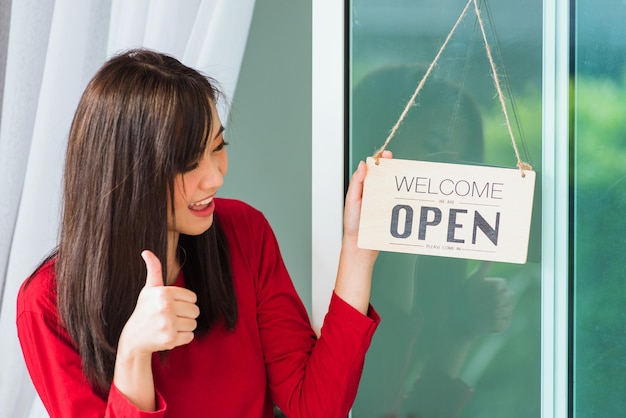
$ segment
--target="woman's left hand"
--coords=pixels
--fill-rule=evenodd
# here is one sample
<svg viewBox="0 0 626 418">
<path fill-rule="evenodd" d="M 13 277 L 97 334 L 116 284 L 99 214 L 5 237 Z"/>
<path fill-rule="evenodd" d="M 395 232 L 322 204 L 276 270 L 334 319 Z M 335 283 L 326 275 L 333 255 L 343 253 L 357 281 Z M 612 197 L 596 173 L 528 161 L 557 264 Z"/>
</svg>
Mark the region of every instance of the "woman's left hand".
<svg viewBox="0 0 626 418">
<path fill-rule="evenodd" d="M 352 238 L 356 240 L 358 233 L 360 218 L 364 182 L 367 172 L 367 167 L 365 163 L 361 161 L 352 176 L 345 199 L 344 216 L 344 238 Z M 392 152 L 387 150 L 382 152 L 382 158 L 392 158 Z"/>
<path fill-rule="evenodd" d="M 345 199 L 344 218 L 344 231 L 337 278 L 335 286 L 335 293 L 346 302 L 365 315 L 368 310 L 373 267 L 378 254 L 378 250 L 359 249 L 357 243 L 364 182 L 366 175 L 366 164 L 361 161 L 351 180 Z M 383 151 L 382 158 L 392 158 L 391 151 Z"/>
</svg>

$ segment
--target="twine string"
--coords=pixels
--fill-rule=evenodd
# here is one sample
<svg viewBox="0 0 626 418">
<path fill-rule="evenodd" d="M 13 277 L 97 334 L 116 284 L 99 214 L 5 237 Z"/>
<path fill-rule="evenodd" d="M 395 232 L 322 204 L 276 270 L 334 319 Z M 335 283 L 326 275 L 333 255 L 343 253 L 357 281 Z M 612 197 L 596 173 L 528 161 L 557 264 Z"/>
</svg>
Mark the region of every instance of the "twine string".
<svg viewBox="0 0 626 418">
<path fill-rule="evenodd" d="M 486 33 L 480 10 L 478 6 L 477 0 L 473 0 L 475 12 L 477 17 L 483 38 L 486 52 L 491 68 L 494 83 L 505 119 L 508 131 L 510 136 L 517 161 L 517 165 L 521 172 L 523 177 L 525 177 L 525 170 L 532 170 L 532 166 L 526 162 L 522 161 L 520 155 L 510 121 L 505 101 L 505 98 L 501 87 L 497 70 L 492 54 L 490 45 L 487 39 Z"/>
<path fill-rule="evenodd" d="M 483 38 L 488 59 L 490 63 L 494 83 L 505 118 L 508 131 L 513 145 L 518 167 L 521 171 L 522 177 L 526 177 L 524 170 L 532 170 L 532 166 L 521 159 L 515 138 L 512 129 L 506 106 L 505 98 L 501 88 L 497 69 L 491 52 L 491 48 L 488 41 L 481 14 L 478 5 L 477 0 L 468 0 L 461 14 L 443 43 L 414 92 L 407 103 L 403 111 L 397 121 L 392 128 L 383 145 L 373 155 L 377 165 L 384 151 L 405 119 L 409 111 L 415 104 L 416 99 L 449 42 L 467 13 L 471 4 L 473 3 Z"/>
<path fill-rule="evenodd" d="M 383 145 L 374 154 L 375 161 L 378 165 L 378 160 L 387 146 L 406 117 L 411 107 L 413 107 L 416 99 L 419 93 L 422 89 L 427 80 L 457 28 L 465 16 L 473 0 L 468 0 L 468 1 L 461 14 L 440 48 L 437 54 L 424 75 L 405 107 L 399 118 L 392 128 Z"/>
</svg>

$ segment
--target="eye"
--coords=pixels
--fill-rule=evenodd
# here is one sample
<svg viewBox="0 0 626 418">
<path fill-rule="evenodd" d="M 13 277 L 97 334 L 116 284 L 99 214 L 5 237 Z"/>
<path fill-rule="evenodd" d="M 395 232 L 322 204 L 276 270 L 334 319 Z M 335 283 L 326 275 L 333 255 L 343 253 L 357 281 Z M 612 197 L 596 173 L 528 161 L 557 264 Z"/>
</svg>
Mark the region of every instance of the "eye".
<svg viewBox="0 0 626 418">
<path fill-rule="evenodd" d="M 213 150 L 213 152 L 218 152 L 224 149 L 229 143 L 222 139 L 222 140 Z"/>
</svg>

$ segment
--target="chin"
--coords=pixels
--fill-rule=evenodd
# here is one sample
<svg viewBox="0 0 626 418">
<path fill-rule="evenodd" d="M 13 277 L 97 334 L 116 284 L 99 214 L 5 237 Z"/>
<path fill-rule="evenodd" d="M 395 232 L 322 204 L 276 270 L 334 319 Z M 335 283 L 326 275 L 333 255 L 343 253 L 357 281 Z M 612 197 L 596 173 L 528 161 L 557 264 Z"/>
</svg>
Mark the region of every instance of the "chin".
<svg viewBox="0 0 626 418">
<path fill-rule="evenodd" d="M 193 236 L 197 236 L 202 234 L 209 230 L 212 227 L 213 223 L 213 217 L 212 215 L 210 221 L 205 222 L 204 225 L 199 225 L 186 231 L 180 231 L 183 233 L 187 235 Z"/>
</svg>

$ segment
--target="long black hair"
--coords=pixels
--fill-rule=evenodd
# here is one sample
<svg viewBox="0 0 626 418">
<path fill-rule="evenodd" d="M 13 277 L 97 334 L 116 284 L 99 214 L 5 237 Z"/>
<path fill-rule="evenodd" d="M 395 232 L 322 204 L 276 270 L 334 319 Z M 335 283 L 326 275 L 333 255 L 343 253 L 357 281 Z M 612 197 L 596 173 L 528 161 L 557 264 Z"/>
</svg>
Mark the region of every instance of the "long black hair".
<svg viewBox="0 0 626 418">
<path fill-rule="evenodd" d="M 144 49 L 136 49 L 117 55 L 106 62 L 91 80 L 81 98 L 71 126 L 65 164 L 63 208 L 59 245 L 55 255 L 59 313 L 82 358 L 84 373 L 95 388 L 106 395 L 112 381 L 119 335 L 135 307 L 138 295 L 145 283 L 146 269 L 140 254 L 143 249 L 151 249 L 163 264 L 163 271 L 167 272 L 167 231 L 168 207 L 173 212 L 174 177 L 203 156 L 213 124 L 211 109 L 220 96 L 214 81 L 169 56 Z M 226 240 L 216 215 L 212 228 L 198 236 L 180 236 L 179 245 L 186 258 L 183 267 L 186 286 L 197 294 L 200 313 L 196 332 L 205 332 L 219 320 L 231 329 L 236 325 L 237 311 Z"/>
</svg>

